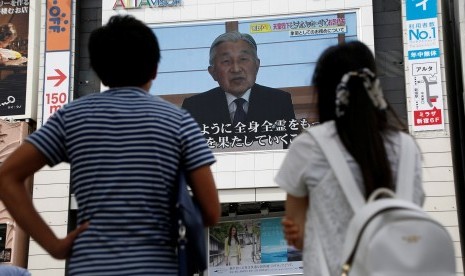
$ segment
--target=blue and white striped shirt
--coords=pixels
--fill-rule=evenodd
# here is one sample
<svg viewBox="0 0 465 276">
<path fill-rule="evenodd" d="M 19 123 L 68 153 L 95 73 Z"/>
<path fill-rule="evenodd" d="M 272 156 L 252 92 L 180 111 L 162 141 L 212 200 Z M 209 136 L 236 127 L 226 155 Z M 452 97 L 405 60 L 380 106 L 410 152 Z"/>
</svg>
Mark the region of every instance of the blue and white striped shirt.
<svg viewBox="0 0 465 276">
<path fill-rule="evenodd" d="M 90 227 L 78 237 L 74 245 L 69 265 L 69 275 L 177 275 L 177 262 L 174 249 L 171 245 L 171 217 L 170 212 L 173 201 L 173 188 L 178 168 L 181 163 L 189 171 L 214 162 L 214 158 L 197 124 L 187 112 L 136 87 L 125 87 L 87 96 L 72 102 L 55 112 L 45 125 L 26 138 L 45 155 L 51 167 L 61 162 L 69 162 L 71 167 L 71 188 L 76 197 L 78 208 L 78 224 L 90 220 Z"/>
</svg>

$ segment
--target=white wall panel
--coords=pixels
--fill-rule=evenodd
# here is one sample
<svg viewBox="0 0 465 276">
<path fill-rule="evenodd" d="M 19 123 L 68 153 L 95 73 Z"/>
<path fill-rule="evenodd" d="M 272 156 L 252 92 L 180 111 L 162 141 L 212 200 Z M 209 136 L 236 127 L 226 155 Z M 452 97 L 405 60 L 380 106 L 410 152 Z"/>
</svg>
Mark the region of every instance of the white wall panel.
<svg viewBox="0 0 465 276">
<path fill-rule="evenodd" d="M 226 154 L 220 154 L 216 156 L 216 161 L 217 159 L 215 170 L 217 172 L 235 172 L 236 170 L 236 155 Z"/>
<path fill-rule="evenodd" d="M 460 241 L 460 237 L 459 228 L 458 226 L 446 226 L 445 228 L 447 229 L 450 234 L 453 241 L 456 242 Z"/>
<path fill-rule="evenodd" d="M 207 20 L 216 18 L 216 8 L 215 4 L 203 4 L 203 5 L 199 3 L 198 10 L 198 16 L 200 16 L 196 19 L 198 20 L 201 18 Z"/>
<path fill-rule="evenodd" d="M 236 180 L 235 178 L 236 172 L 232 172 L 226 171 L 228 172 L 218 172 L 214 173 L 214 179 L 216 183 L 218 189 L 232 189 L 236 188 L 235 183 L 236 185 Z"/>
<path fill-rule="evenodd" d="M 53 210 L 55 211 L 49 212 L 45 211 L 40 213 L 41 216 L 45 221 L 48 225 L 55 226 L 67 226 L 68 224 L 68 210 L 62 211 L 57 211 Z"/>
<path fill-rule="evenodd" d="M 244 170 L 236 172 L 236 181 L 235 188 L 254 188 L 255 186 L 255 171 L 247 170 Z"/>
<path fill-rule="evenodd" d="M 269 0 L 269 9 L 271 14 L 285 14 L 289 13 L 289 1 L 271 0 Z M 295 1 L 298 2 L 299 0 Z"/>
<path fill-rule="evenodd" d="M 245 202 L 252 202 L 256 201 L 255 196 L 255 189 L 227 189 L 229 190 L 223 189 L 225 190 L 220 190 L 218 191 L 220 202 L 224 203 Z"/>
<path fill-rule="evenodd" d="M 438 152 L 436 153 L 445 152 L 451 152 L 451 150 L 450 137 L 446 137 L 440 133 L 439 132 L 439 137 L 432 138 L 426 139 L 417 139 L 416 141 L 420 148 L 420 149 L 423 154 L 433 152 Z"/>
<path fill-rule="evenodd" d="M 64 274 L 64 269 L 60 268 L 59 269 L 55 269 L 51 268 L 52 269 L 44 269 L 30 270 L 31 274 L 34 276 L 63 276 Z M 63 268 L 65 266 L 64 261 L 61 262 L 64 264 L 62 264 Z"/>
<path fill-rule="evenodd" d="M 37 255 L 46 254 L 46 253 L 38 244 L 38 243 L 33 240 L 30 240 L 29 249 L 29 255 Z"/>
<path fill-rule="evenodd" d="M 424 186 L 425 194 L 428 196 L 446 196 L 455 195 L 455 186 L 453 181 L 445 181 L 443 182 L 424 182 Z"/>
<path fill-rule="evenodd" d="M 425 168 L 440 167 L 452 167 L 452 163 L 451 154 L 450 152 L 441 152 L 439 153 L 423 153 L 422 158 L 423 156 L 423 165 Z"/>
<path fill-rule="evenodd" d="M 184 5 L 181 9 L 180 11 L 180 15 L 181 21 L 189 21 L 196 20 L 198 17 L 198 6 L 196 5 L 190 4 L 190 5 L 185 2 L 187 1 L 184 1 Z"/>
<path fill-rule="evenodd" d="M 461 258 L 460 257 L 456 257 L 456 273 L 457 271 L 456 275 L 459 276 L 463 276 L 464 274 L 463 267 L 463 263 Z"/>
<path fill-rule="evenodd" d="M 288 2 L 289 6 L 289 13 L 300 13 L 307 10 L 307 4 L 305 0 L 300 0 L 298 1 L 290 1 Z"/>
<path fill-rule="evenodd" d="M 286 198 L 286 193 L 281 189 L 277 187 L 273 188 L 257 188 L 256 191 L 256 200 L 257 202 L 266 201 L 277 201 L 275 200 L 284 201 Z"/>
<path fill-rule="evenodd" d="M 69 167 L 68 165 L 65 169 L 64 167 L 58 168 L 51 168 L 43 169 L 36 173 L 34 177 L 34 183 L 37 184 L 47 184 L 64 183 L 68 183 L 69 181 Z"/>
<path fill-rule="evenodd" d="M 33 201 L 35 206 L 39 212 L 63 211 L 67 211 L 69 207 L 69 198 L 67 197 L 63 197 L 55 198 L 50 197 L 46 198 L 38 198 L 40 199 L 34 198 Z"/>
<path fill-rule="evenodd" d="M 39 270 L 44 268 L 44 264 L 47 264 L 47 270 L 50 269 L 61 269 L 65 266 L 65 261 L 52 258 L 50 255 L 46 254 L 42 255 L 37 255 L 30 259 L 28 264 L 28 268 L 34 276 L 35 276 L 35 274 L 34 270 L 37 269 Z M 60 275 L 64 275 L 62 270 Z"/>
<path fill-rule="evenodd" d="M 63 184 L 46 184 L 34 185 L 33 190 L 33 194 L 34 198 L 39 199 L 47 198 L 49 197 L 53 198 L 62 197 L 68 197 L 69 195 L 69 184 L 65 183 Z"/>
<path fill-rule="evenodd" d="M 326 5 L 325 1 L 319 1 L 311 0 L 307 0 L 307 11 L 320 11 L 325 10 Z"/>
<path fill-rule="evenodd" d="M 447 227 L 448 226 L 458 226 L 458 221 L 457 212 L 455 211 L 429 211 L 429 214 L 439 222 L 443 225 Z"/>
<path fill-rule="evenodd" d="M 345 7 L 345 3 L 343 1 L 337 0 L 327 0 L 326 3 L 326 7 L 324 7 L 328 10 L 337 10 L 344 9 Z"/>
<path fill-rule="evenodd" d="M 274 154 L 272 153 L 258 153 L 254 155 L 255 159 L 255 164 L 254 168 L 257 170 L 261 171 L 262 170 L 272 170 L 274 167 Z"/>
<path fill-rule="evenodd" d="M 461 252 L 460 243 L 458 242 L 454 242 L 454 251 L 456 255 L 456 258 L 461 259 L 462 255 L 461 257 Z"/>
<path fill-rule="evenodd" d="M 243 2 L 238 1 L 236 2 L 234 2 L 233 5 L 234 15 L 237 17 L 248 17 L 252 16 L 252 3 L 249 1 L 241 1 Z"/>
<path fill-rule="evenodd" d="M 255 172 L 255 186 L 256 188 L 263 187 L 277 187 L 277 185 L 274 181 L 274 171 L 272 170 L 259 170 Z"/>
<path fill-rule="evenodd" d="M 372 5 L 372 1 L 368 0 L 344 0 L 345 6 L 346 8 L 357 7 L 370 6 Z M 317 1 L 318 3 L 318 0 L 313 0 L 313 2 Z"/>
<path fill-rule="evenodd" d="M 425 201 L 424 206 L 423 206 L 426 211 L 456 211 L 457 209 L 455 198 L 455 196 L 444 196 L 440 197 L 436 196 L 430 196 L 425 199 Z"/>
<path fill-rule="evenodd" d="M 451 167 L 434 167 L 430 168 L 423 168 L 423 181 L 452 181 L 454 180 L 453 175 L 453 168 Z"/>
<path fill-rule="evenodd" d="M 237 154 L 236 153 L 235 158 L 237 172 L 254 170 L 255 166 L 255 156 L 252 154 Z"/>
</svg>

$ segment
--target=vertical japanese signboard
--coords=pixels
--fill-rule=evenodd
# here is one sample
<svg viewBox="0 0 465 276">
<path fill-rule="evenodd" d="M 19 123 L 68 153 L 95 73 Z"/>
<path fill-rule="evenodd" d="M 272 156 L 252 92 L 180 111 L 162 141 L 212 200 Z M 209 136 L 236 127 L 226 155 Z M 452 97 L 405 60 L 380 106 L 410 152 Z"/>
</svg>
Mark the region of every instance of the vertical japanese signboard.
<svg viewBox="0 0 465 276">
<path fill-rule="evenodd" d="M 440 63 L 440 52 L 438 32 L 437 0 L 406 0 L 406 12 L 408 44 L 408 58 L 411 105 L 413 116 L 413 131 L 444 130 L 444 115 L 442 85 Z"/>
<path fill-rule="evenodd" d="M 27 113 L 26 108 L 27 95 L 26 91 L 27 81 L 28 55 L 29 17 L 29 1 L 0 1 L 0 116 L 14 117 L 15 116 L 23 116 Z"/>
<path fill-rule="evenodd" d="M 43 106 L 43 111 L 42 124 L 57 110 L 69 101 L 70 75 L 71 47 L 71 18 L 72 14 L 71 5 L 71 0 L 47 0 L 46 35 L 46 39 L 44 81 Z"/>
</svg>

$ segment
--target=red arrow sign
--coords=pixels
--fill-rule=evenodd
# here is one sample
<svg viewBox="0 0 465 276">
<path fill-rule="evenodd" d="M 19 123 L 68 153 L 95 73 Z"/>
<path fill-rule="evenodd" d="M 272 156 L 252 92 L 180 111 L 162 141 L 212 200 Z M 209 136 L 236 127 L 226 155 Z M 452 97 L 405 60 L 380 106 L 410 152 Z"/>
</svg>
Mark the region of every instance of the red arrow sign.
<svg viewBox="0 0 465 276">
<path fill-rule="evenodd" d="M 58 75 L 56 76 L 49 76 L 48 75 L 47 80 L 58 80 L 58 81 L 54 86 L 56 87 L 60 85 L 67 77 L 62 71 L 58 69 L 54 69 L 55 71 Z"/>
</svg>

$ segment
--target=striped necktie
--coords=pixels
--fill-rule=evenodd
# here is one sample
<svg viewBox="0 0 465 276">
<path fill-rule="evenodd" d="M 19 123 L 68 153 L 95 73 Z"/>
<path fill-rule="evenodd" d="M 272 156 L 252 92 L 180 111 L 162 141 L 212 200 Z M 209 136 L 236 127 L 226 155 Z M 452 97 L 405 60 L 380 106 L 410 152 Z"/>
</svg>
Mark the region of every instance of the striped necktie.
<svg viewBox="0 0 465 276">
<path fill-rule="evenodd" d="M 236 109 L 233 120 L 233 124 L 234 126 L 238 124 L 237 123 L 241 122 L 243 123 L 245 122 L 246 114 L 244 110 L 243 105 L 246 101 L 246 100 L 242 98 L 238 98 L 234 100 L 234 102 L 236 105 Z"/>
</svg>

